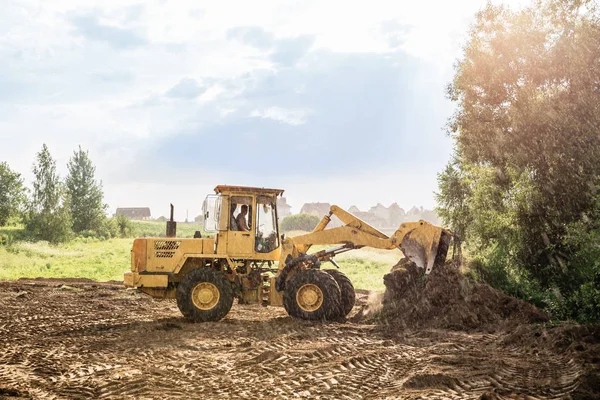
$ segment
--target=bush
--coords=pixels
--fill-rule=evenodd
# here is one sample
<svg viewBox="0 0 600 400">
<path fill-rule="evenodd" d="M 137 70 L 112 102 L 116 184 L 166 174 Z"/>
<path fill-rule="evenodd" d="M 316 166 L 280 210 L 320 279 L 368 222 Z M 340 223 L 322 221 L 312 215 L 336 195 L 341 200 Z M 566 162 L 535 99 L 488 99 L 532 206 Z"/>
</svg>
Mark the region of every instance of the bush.
<svg viewBox="0 0 600 400">
<path fill-rule="evenodd" d="M 131 235 L 133 228 L 131 220 L 127 217 L 123 215 L 118 215 L 114 218 L 117 228 L 118 235 L 120 235 L 120 237 L 127 237 L 131 236 Z"/>
<path fill-rule="evenodd" d="M 117 222 L 115 218 L 104 218 L 100 227 L 97 231 L 98 236 L 105 239 L 108 239 L 116 237 L 119 235 L 119 230 Z"/>
<path fill-rule="evenodd" d="M 31 211 L 26 215 L 25 224 L 27 232 L 33 239 L 47 241 L 53 244 L 68 242 L 73 237 L 73 233 L 71 229 L 71 217 L 69 211 L 68 204 L 63 204 L 55 212 L 43 211 L 41 212 Z"/>
<path fill-rule="evenodd" d="M 309 214 L 297 214 L 286 217 L 281 221 L 280 228 L 283 233 L 296 230 L 308 231 L 312 231 L 317 225 L 321 219 L 317 215 Z"/>
</svg>

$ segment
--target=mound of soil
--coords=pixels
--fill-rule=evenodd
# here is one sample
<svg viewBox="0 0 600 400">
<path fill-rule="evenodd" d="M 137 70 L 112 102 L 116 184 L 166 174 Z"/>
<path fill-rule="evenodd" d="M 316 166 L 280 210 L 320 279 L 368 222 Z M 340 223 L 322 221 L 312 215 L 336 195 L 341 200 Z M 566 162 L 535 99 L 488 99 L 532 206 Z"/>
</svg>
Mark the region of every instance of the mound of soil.
<svg viewBox="0 0 600 400">
<path fill-rule="evenodd" d="M 428 276 L 413 263 L 403 259 L 383 278 L 386 287 L 381 315 L 383 323 L 391 325 L 395 328 L 435 328 L 459 330 L 470 330 L 484 328 L 489 331 L 513 325 L 548 321 L 548 316 L 532 305 L 508 295 L 487 285 L 476 282 L 462 275 L 457 265 L 450 263 L 434 268 Z"/>
</svg>

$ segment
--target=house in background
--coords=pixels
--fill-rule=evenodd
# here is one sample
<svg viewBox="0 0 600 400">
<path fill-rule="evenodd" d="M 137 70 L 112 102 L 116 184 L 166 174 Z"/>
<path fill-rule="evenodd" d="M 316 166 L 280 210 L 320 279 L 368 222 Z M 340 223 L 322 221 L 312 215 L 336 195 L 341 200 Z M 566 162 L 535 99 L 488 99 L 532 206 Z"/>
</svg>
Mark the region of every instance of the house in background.
<svg viewBox="0 0 600 400">
<path fill-rule="evenodd" d="M 360 213 L 361 212 L 358 208 L 357 206 L 353 205 L 347 210 L 347 211 L 352 214 L 356 215 L 356 213 Z"/>
<path fill-rule="evenodd" d="M 302 207 L 300 211 L 301 214 L 313 214 L 322 217 L 328 214 L 331 206 L 330 203 L 321 203 L 317 202 L 315 203 L 305 203 Z"/>
<path fill-rule="evenodd" d="M 133 220 L 146 220 L 150 219 L 151 215 L 150 208 L 146 207 L 132 207 L 130 208 L 117 208 L 116 211 L 115 216 L 123 215 Z"/>
<path fill-rule="evenodd" d="M 314 203 L 305 203 L 300 210 L 300 214 L 311 214 L 316 215 L 320 218 L 323 218 L 323 216 L 328 215 L 330 211 L 331 205 L 330 203 L 321 203 L 318 202 Z M 338 227 L 344 225 L 334 214 L 331 218 L 331 220 L 327 226 L 327 228 L 333 228 Z"/>
<path fill-rule="evenodd" d="M 277 213 L 278 217 L 280 220 L 290 215 L 291 215 L 291 206 L 287 204 L 287 201 L 285 197 L 281 197 L 277 202 Z"/>
<path fill-rule="evenodd" d="M 392 203 L 388 208 L 380 203 L 378 203 L 367 211 L 361 211 L 356 205 L 352 205 L 347 211 L 377 229 L 395 230 L 404 222 L 409 222 L 416 221 L 423 219 L 435 225 L 440 225 L 440 222 L 434 210 L 427 210 L 422 207 L 413 207 L 407 212 L 396 203 Z M 315 214 L 321 217 L 329 213 L 330 203 L 305 203 L 300 212 L 301 213 Z M 328 226 L 329 228 L 343 225 L 334 215 L 331 222 Z"/>
</svg>

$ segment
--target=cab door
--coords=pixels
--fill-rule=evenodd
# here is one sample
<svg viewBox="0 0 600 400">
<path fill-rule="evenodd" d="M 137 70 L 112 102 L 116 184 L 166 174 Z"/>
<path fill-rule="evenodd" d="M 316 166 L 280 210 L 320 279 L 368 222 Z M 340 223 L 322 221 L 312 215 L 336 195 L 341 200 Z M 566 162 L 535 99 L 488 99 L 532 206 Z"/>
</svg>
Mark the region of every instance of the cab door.
<svg viewBox="0 0 600 400">
<path fill-rule="evenodd" d="M 255 237 L 253 233 L 254 225 L 255 206 L 254 205 L 253 196 L 231 196 L 229 203 L 229 221 L 227 235 L 228 235 L 227 246 L 227 253 L 229 257 L 243 256 L 244 257 L 251 256 L 253 253 Z M 247 231 L 241 230 L 243 228 L 247 228 Z M 244 215 L 244 208 L 246 210 Z M 240 224 L 236 220 L 241 222 Z"/>
</svg>

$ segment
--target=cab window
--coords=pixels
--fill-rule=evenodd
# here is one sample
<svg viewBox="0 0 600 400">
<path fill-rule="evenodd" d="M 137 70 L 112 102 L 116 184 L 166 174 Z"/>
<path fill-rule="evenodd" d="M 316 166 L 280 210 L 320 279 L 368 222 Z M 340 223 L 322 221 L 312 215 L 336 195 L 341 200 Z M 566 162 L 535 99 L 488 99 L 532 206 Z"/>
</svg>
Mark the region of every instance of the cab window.
<svg viewBox="0 0 600 400">
<path fill-rule="evenodd" d="M 204 227 L 205 232 L 217 232 L 220 223 L 219 218 L 221 211 L 222 198 L 221 195 L 208 195 L 205 200 L 203 205 Z"/>
<path fill-rule="evenodd" d="M 256 252 L 267 253 L 273 251 L 278 247 L 277 220 L 275 206 L 275 201 L 273 198 L 266 196 L 257 196 L 257 216 L 256 233 L 255 248 Z"/>
<path fill-rule="evenodd" d="M 230 200 L 229 229 L 233 231 L 250 231 L 252 227 L 252 197 L 248 196 L 231 196 Z"/>
</svg>

